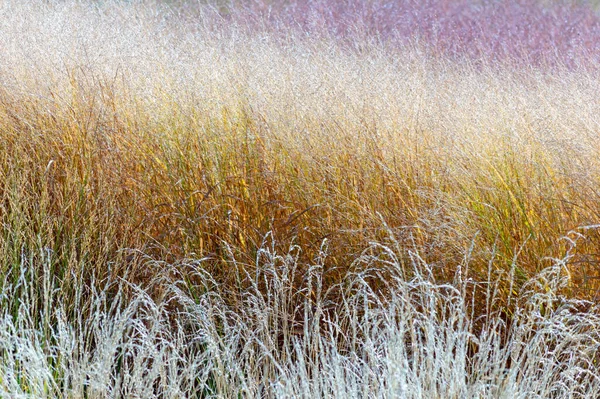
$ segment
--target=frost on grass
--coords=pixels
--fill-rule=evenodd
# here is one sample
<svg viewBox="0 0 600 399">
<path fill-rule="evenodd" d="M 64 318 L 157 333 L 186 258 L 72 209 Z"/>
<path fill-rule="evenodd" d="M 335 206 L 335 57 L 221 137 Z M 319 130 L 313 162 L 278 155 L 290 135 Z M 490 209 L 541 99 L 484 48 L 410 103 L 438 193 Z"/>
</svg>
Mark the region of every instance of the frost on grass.
<svg viewBox="0 0 600 399">
<path fill-rule="evenodd" d="M 13 398 L 206 397 L 293 397 L 504 398 L 596 397 L 600 394 L 597 353 L 600 348 L 600 320 L 589 303 L 566 299 L 558 294 L 566 282 L 563 258 L 531 280 L 517 297 L 511 323 L 505 324 L 497 314 L 474 320 L 467 290 L 482 289 L 488 301 L 495 301 L 495 286 L 476 283 L 458 276 L 454 284 L 435 284 L 429 267 L 414 253 L 410 253 L 412 270 L 404 270 L 397 260 L 400 255 L 389 248 L 376 244 L 356 261 L 361 269 L 340 287 L 342 301 L 331 303 L 322 288 L 323 271 L 327 266 L 326 246 L 312 265 L 297 264 L 297 247 L 282 255 L 265 245 L 259 252 L 253 273 L 239 271 L 238 278 L 253 287 L 234 300 L 206 275 L 206 286 L 191 287 L 180 281 L 162 282 L 166 287 L 163 299 L 153 299 L 145 292 L 122 281 L 109 282 L 103 291 L 94 292 L 80 303 L 88 309 L 89 317 L 67 318 L 61 307 L 60 294 L 49 285 L 38 294 L 50 303 L 50 313 L 41 318 L 32 312 L 34 299 L 22 296 L 17 312 L 12 314 L 11 289 L 45 278 L 44 271 L 24 273 L 18 281 L 3 284 L 0 326 L 0 396 Z M 384 296 L 369 284 L 375 271 L 388 271 Z M 306 270 L 300 289 L 293 289 L 290 283 L 301 269 Z M 202 272 L 202 261 L 190 261 L 177 266 Z M 131 300 L 121 301 L 124 291 L 130 292 Z M 414 277 L 405 280 L 406 272 Z"/>
</svg>

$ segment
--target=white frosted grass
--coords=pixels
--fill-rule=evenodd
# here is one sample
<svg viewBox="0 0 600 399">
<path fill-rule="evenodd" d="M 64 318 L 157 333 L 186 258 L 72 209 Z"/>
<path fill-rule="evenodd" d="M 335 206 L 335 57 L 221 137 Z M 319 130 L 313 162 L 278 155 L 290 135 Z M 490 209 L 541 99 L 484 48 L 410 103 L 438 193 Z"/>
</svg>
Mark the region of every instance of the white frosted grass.
<svg viewBox="0 0 600 399">
<path fill-rule="evenodd" d="M 123 282 L 109 284 L 103 292 L 94 292 L 80 304 L 87 309 L 79 319 L 68 318 L 62 308 L 59 291 L 39 292 L 40 298 L 23 297 L 17 315 L 11 314 L 10 284 L 5 282 L 0 327 L 0 396 L 13 398 L 212 397 L 235 398 L 239 397 L 436 398 L 587 398 L 600 396 L 597 354 L 600 348 L 600 320 L 587 303 L 564 299 L 555 292 L 565 283 L 563 259 L 528 283 L 526 291 L 514 299 L 519 302 L 511 325 L 507 326 L 496 316 L 477 321 L 477 332 L 465 291 L 473 282 L 457 280 L 453 286 L 431 283 L 426 265 L 413 253 L 414 278 L 404 282 L 394 251 L 375 245 L 370 254 L 356 260 L 366 270 L 345 283 L 342 302 L 329 304 L 326 293 L 321 291 L 321 280 L 327 261 L 325 255 L 307 270 L 302 290 L 292 291 L 290 283 L 303 266 L 296 263 L 297 247 L 282 256 L 265 247 L 258 255 L 255 274 L 239 274 L 255 287 L 239 297 L 235 308 L 226 304 L 217 284 L 204 274 L 205 287 L 196 287 L 192 293 L 181 283 L 170 284 L 163 300 L 152 300 L 146 293 Z M 389 271 L 386 301 L 368 286 L 367 276 L 385 267 Z M 38 320 L 34 302 L 44 297 L 52 303 L 48 323 Z M 23 265 L 27 271 L 15 285 L 31 284 L 32 270 Z M 124 289 L 135 292 L 127 302 L 120 299 Z M 187 264 L 201 274 L 202 261 Z M 481 286 L 493 301 L 494 290 Z"/>
</svg>

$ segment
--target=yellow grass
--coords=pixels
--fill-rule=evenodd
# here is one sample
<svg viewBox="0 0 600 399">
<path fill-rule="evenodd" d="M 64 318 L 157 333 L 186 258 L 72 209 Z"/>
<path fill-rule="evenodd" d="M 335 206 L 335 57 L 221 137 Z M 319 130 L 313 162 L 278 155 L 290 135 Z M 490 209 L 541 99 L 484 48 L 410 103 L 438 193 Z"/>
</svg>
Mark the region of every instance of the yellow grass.
<svg viewBox="0 0 600 399">
<path fill-rule="evenodd" d="M 329 252 L 326 283 L 331 286 L 358 267 L 354 260 L 373 242 L 395 245 L 408 263 L 410 250 L 431 265 L 438 281 L 450 281 L 467 258 L 468 276 L 485 281 L 489 271 L 513 275 L 516 285 L 503 288 L 507 294 L 550 263 L 547 257 L 562 257 L 571 243 L 561 238 L 579 236 L 569 269 L 569 294 L 591 298 L 597 288 L 599 235 L 596 228 L 583 228 L 600 222 L 598 142 L 600 78 L 591 72 L 513 70 L 505 66 L 485 67 L 428 58 L 416 48 L 393 49 L 367 42 L 360 53 L 346 49 L 332 40 L 248 34 L 236 26 L 204 27 L 152 6 L 105 6 L 89 12 L 87 5 L 31 3 L 12 13 L 13 1 L 2 5 L 3 26 L 0 107 L 0 173 L 1 266 L 4 274 L 24 256 L 36 256 L 43 248 L 57 255 L 56 273 L 66 288 L 72 276 L 100 279 L 124 275 L 140 284 L 172 269 L 156 270 L 144 266 L 144 255 L 172 263 L 180 259 L 205 258 L 216 281 L 236 286 L 226 261 L 229 252 L 250 269 L 268 232 L 281 250 L 296 243 L 309 264 L 327 239 Z"/>
</svg>

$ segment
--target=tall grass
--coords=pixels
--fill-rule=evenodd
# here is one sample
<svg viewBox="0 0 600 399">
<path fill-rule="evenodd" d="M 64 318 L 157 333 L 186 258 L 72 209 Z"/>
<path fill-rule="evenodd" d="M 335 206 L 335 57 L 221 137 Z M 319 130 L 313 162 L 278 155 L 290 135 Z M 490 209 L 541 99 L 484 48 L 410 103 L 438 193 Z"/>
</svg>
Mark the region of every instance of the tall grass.
<svg viewBox="0 0 600 399">
<path fill-rule="evenodd" d="M 492 312 L 483 321 L 473 318 L 473 308 L 467 290 L 482 289 L 490 302 L 498 299 L 497 284 L 476 286 L 458 276 L 454 284 L 440 284 L 430 281 L 430 270 L 417 253 L 412 254 L 415 277 L 406 281 L 403 268 L 393 250 L 379 245 L 358 259 L 376 273 L 387 269 L 387 296 L 373 290 L 366 274 L 357 274 L 345 280 L 338 303 L 328 302 L 323 287 L 323 272 L 328 263 L 326 249 L 305 275 L 296 275 L 302 268 L 297 259 L 297 247 L 278 255 L 268 243 L 258 253 L 255 271 L 251 276 L 231 258 L 228 265 L 252 288 L 239 295 L 239 304 L 233 308 L 223 298 L 230 295 L 202 267 L 202 261 L 180 263 L 201 276 L 205 283 L 192 294 L 184 281 L 169 284 L 162 301 L 156 301 L 145 291 L 133 286 L 134 293 L 125 295 L 127 282 L 109 281 L 80 302 L 90 316 L 68 317 L 60 295 L 48 283 L 30 293 L 50 302 L 51 312 L 40 315 L 29 301 L 22 301 L 16 316 L 4 311 L 0 320 L 0 387 L 3 397 L 64 397 L 68 398 L 139 397 L 177 398 L 182 397 L 391 397 L 414 398 L 451 397 L 505 398 L 594 397 L 600 393 L 598 366 L 599 335 L 597 309 L 592 303 L 564 298 L 556 293 L 565 282 L 564 269 L 568 258 L 561 259 L 534 279 L 512 300 L 519 302 L 510 322 Z M 25 273 L 17 283 L 30 289 L 31 277 Z M 11 292 L 4 287 L 2 302 L 11 303 Z M 46 269 L 36 277 L 52 280 Z M 290 283 L 298 277 L 303 281 L 299 287 Z M 293 321 L 297 313 L 303 314 L 301 321 Z"/>
<path fill-rule="evenodd" d="M 327 6 L 317 2 L 213 7 L 183 2 L 4 2 L 0 3 L 0 262 L 2 327 L 0 381 L 5 396 L 88 397 L 277 396 L 524 397 L 574 397 L 597 393 L 597 310 L 592 303 L 598 290 L 599 200 L 598 126 L 600 82 L 594 57 L 596 15 L 586 6 L 546 5 L 531 2 L 478 4 L 391 2 L 392 11 L 377 2 Z M 529 17 L 534 41 L 500 33 L 497 28 Z M 465 33 L 444 18 L 459 21 L 483 15 L 486 22 Z M 385 25 L 412 13 L 424 24 L 403 30 Z M 550 26 L 568 35 L 589 35 L 585 44 L 547 33 Z M 435 22 L 420 19 L 419 13 L 433 13 Z"/>
</svg>

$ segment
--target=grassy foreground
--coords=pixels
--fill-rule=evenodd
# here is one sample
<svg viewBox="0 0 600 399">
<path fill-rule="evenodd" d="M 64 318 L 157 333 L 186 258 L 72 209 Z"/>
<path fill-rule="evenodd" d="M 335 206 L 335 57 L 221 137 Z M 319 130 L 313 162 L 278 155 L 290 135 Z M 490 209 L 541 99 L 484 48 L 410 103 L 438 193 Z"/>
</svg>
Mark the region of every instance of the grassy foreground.
<svg viewBox="0 0 600 399">
<path fill-rule="evenodd" d="M 571 398 L 600 396 L 600 318 L 598 308 L 600 245 L 600 75 L 594 51 L 600 40 L 600 19 L 586 6 L 541 4 L 525 1 L 494 7 L 463 2 L 463 8 L 440 1 L 394 3 L 386 10 L 386 2 L 294 2 L 210 7 L 188 2 L 7 1 L 0 6 L 0 397 L 130 398 L 241 397 Z M 510 27 L 525 21 L 531 29 L 498 36 L 497 27 Z M 402 27 L 391 23 L 405 11 L 422 16 Z M 472 26 L 471 18 L 488 15 L 483 26 Z M 546 34 L 557 20 L 565 30 Z"/>
</svg>

